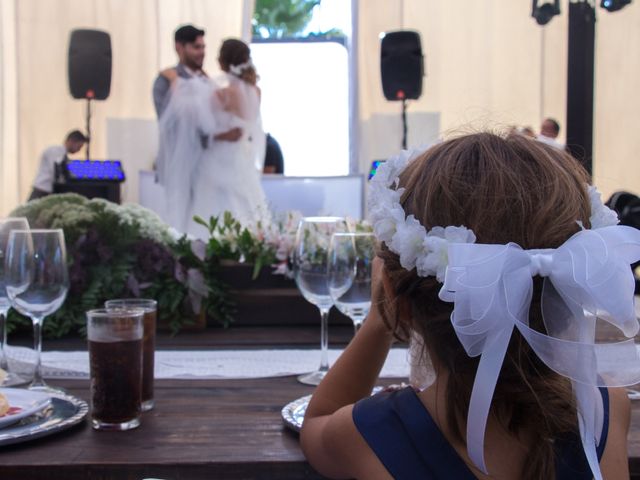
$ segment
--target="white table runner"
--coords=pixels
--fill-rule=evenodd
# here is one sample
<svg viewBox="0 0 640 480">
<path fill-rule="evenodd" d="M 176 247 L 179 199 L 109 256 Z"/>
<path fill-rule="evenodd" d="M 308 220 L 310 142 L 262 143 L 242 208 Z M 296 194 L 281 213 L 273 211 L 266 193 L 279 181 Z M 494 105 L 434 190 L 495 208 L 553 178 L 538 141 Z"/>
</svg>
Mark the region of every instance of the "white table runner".
<svg viewBox="0 0 640 480">
<path fill-rule="evenodd" d="M 303 374 L 317 369 L 320 361 L 320 350 L 284 349 L 263 350 L 253 350 L 157 351 L 155 358 L 155 379 L 238 379 L 263 378 Z M 43 374 L 45 378 L 89 378 L 88 354 L 85 350 L 68 352 L 49 351 L 42 354 Z M 380 377 L 409 377 L 409 368 L 407 350 L 403 348 L 394 348 L 390 352 L 381 373 Z M 33 362 L 33 351 L 27 348 L 9 347 L 8 352 L 11 362 L 23 368 Z M 343 350 L 329 349 L 329 361 L 332 366 Z"/>
</svg>

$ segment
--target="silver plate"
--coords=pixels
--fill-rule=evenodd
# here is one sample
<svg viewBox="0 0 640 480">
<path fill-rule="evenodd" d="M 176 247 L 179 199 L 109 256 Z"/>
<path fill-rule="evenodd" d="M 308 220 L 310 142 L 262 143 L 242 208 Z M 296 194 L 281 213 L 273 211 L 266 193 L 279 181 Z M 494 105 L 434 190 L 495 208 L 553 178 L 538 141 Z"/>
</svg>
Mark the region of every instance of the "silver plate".
<svg viewBox="0 0 640 480">
<path fill-rule="evenodd" d="M 307 395 L 291 402 L 283 407 L 281 414 L 285 425 L 295 431 L 300 432 L 305 414 L 311 395 Z"/>
<path fill-rule="evenodd" d="M 31 416 L 25 418 L 11 427 L 0 429 L 0 446 L 18 443 L 38 438 L 66 429 L 83 421 L 87 415 L 88 411 L 88 404 L 79 398 L 61 393 L 61 394 L 52 395 L 52 400 L 51 405 L 40 412 Z"/>
<path fill-rule="evenodd" d="M 281 411 L 281 415 L 283 419 L 284 424 L 291 429 L 297 432 L 300 432 L 306 411 L 308 405 L 312 395 L 308 395 L 297 399 L 284 406 Z M 383 390 L 391 390 L 405 388 L 408 384 L 403 383 L 399 385 L 390 385 L 386 387 L 377 386 L 373 388 L 372 395 L 376 394 Z"/>
<path fill-rule="evenodd" d="M 300 432 L 306 410 L 312 395 L 307 395 L 291 402 L 283 407 L 281 411 L 281 415 L 285 425 L 296 432 Z M 640 400 L 640 391 L 637 390 L 627 389 L 628 396 L 632 400 Z M 408 385 L 404 384 L 398 385 L 394 385 L 387 387 L 387 389 L 400 388 L 404 388 Z M 372 393 L 373 395 L 383 389 L 379 387 L 375 387 Z"/>
</svg>

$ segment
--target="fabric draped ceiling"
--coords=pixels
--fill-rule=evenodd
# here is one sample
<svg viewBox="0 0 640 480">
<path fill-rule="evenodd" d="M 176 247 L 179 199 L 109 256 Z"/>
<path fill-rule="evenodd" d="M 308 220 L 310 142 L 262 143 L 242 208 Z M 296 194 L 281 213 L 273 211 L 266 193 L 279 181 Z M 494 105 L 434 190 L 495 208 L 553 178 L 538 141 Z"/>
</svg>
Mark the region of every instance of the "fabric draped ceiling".
<svg viewBox="0 0 640 480">
<path fill-rule="evenodd" d="M 48 146 L 61 143 L 67 131 L 77 128 L 84 130 L 86 101 L 73 99 L 68 91 L 67 70 L 67 54 L 70 31 L 77 28 L 102 29 L 111 35 L 113 57 L 111 95 L 107 100 L 94 102 L 92 122 L 93 140 L 91 150 L 93 158 L 106 158 L 106 118 L 155 118 L 151 94 L 152 83 L 159 70 L 177 63 L 173 42 L 173 32 L 179 24 L 192 23 L 205 29 L 208 54 L 205 61 L 205 70 L 213 72 L 217 70 L 216 53 L 222 39 L 228 37 L 242 37 L 247 31 L 245 19 L 250 18 L 254 3 L 245 0 L 0 0 L 0 216 L 5 214 L 28 197 L 38 164 L 41 151 Z M 132 182 L 137 180 L 136 172 L 128 172 Z"/>
<path fill-rule="evenodd" d="M 559 119 L 563 140 L 566 126 L 567 2 L 562 2 L 562 14 L 542 28 L 530 17 L 531 0 L 354 0 L 357 63 L 357 96 L 352 149 L 358 157 L 351 165 L 365 173 L 372 160 L 384 158 L 397 151 L 401 141 L 400 103 L 385 101 L 380 84 L 380 32 L 413 28 L 421 33 L 427 74 L 421 99 L 408 103 L 409 141 L 414 145 L 433 140 L 433 134 L 426 135 L 419 120 L 426 115 L 436 122 L 436 132 L 466 131 L 481 128 L 505 127 L 512 124 L 531 126 L 537 131 L 544 116 Z M 158 70 L 176 63 L 171 34 L 178 24 L 190 22 L 207 29 L 208 53 L 205 68 L 215 71 L 215 52 L 221 38 L 247 34 L 253 3 L 247 0 L 0 0 L 0 216 L 27 198 L 41 151 L 49 145 L 60 143 L 65 133 L 72 128 L 84 128 L 84 101 L 73 100 L 68 93 L 66 67 L 69 32 L 75 28 L 102 28 L 111 34 L 114 64 L 110 99 L 94 103 L 92 157 L 103 158 L 106 153 L 106 118 L 155 118 L 150 92 L 152 81 Z M 640 110 L 640 98 L 633 89 L 640 74 L 640 55 L 633 54 L 633 48 L 640 43 L 640 4 L 634 3 L 614 15 L 598 8 L 595 86 L 594 157 L 594 179 L 606 197 L 614 191 L 625 189 L 640 194 L 640 169 L 631 168 L 640 153 L 640 138 L 634 131 L 636 113 Z M 291 128 L 305 128 L 302 121 Z"/>
</svg>

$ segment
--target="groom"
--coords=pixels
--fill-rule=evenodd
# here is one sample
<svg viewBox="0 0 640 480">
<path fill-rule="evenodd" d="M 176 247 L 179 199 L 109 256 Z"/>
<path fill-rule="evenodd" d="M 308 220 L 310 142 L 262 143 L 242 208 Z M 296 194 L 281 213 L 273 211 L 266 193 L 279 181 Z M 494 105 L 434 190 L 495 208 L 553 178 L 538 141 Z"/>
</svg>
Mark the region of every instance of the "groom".
<svg viewBox="0 0 640 480">
<path fill-rule="evenodd" d="M 196 151 L 204 152 L 210 145 L 211 141 L 237 141 L 242 135 L 241 129 L 236 128 L 223 132 L 205 132 L 198 129 L 196 133 L 185 126 L 190 125 L 189 119 L 182 118 L 179 111 L 165 113 L 172 97 L 173 87 L 178 78 L 189 82 L 198 81 L 208 81 L 208 77 L 202 69 L 205 53 L 204 31 L 191 25 L 184 25 L 176 30 L 174 35 L 175 47 L 179 62 L 175 67 L 164 69 L 157 77 L 153 86 L 153 99 L 159 122 L 159 149 L 156 170 L 157 179 L 165 188 L 166 210 L 165 221 L 180 232 L 186 232 L 188 224 L 194 220 L 190 219 L 193 190 L 193 179 L 175 170 L 179 166 L 191 171 L 190 167 L 184 162 L 201 156 Z M 194 145 L 189 138 L 199 139 Z M 185 140 L 187 145 L 193 145 L 185 151 Z M 185 124 L 182 129 L 179 124 Z"/>
<path fill-rule="evenodd" d="M 205 31 L 197 28 L 192 25 L 184 25 L 176 30 L 174 34 L 175 48 L 179 61 L 177 65 L 161 71 L 155 79 L 153 87 L 153 100 L 158 119 L 166 108 L 171 96 L 171 84 L 179 77 L 185 79 L 191 79 L 199 77 L 208 77 L 202 68 L 205 56 L 205 44 L 204 39 Z M 212 138 L 217 141 L 237 141 L 242 135 L 241 129 L 234 128 L 228 131 L 215 134 Z M 208 136 L 201 136 L 202 147 L 206 148 L 208 144 Z"/>
</svg>

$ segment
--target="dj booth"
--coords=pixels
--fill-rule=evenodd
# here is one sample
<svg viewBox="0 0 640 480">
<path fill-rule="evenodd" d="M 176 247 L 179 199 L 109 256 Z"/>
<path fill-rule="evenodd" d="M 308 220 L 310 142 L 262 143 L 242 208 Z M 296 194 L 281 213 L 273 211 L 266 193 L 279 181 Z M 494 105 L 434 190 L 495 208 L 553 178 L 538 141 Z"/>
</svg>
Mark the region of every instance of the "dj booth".
<svg viewBox="0 0 640 480">
<path fill-rule="evenodd" d="M 103 198 L 115 203 L 121 203 L 121 183 L 125 181 L 125 175 L 120 160 L 67 160 L 58 165 L 56 169 L 53 193 L 75 193 L 90 198 Z"/>
</svg>

